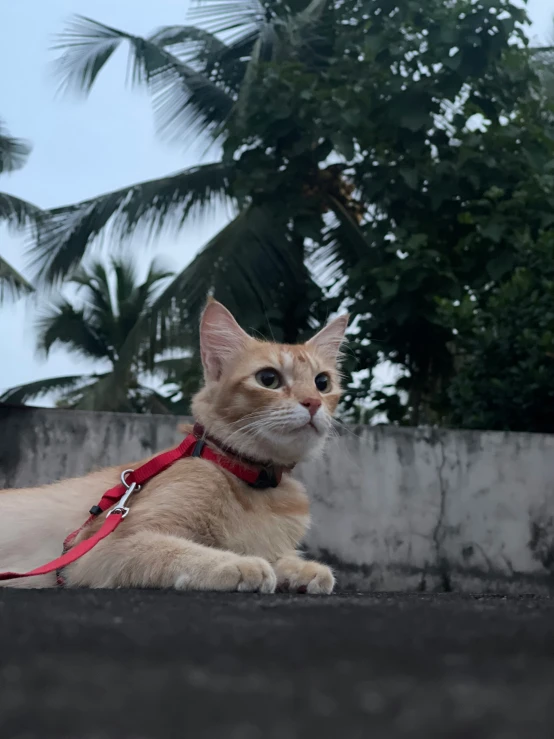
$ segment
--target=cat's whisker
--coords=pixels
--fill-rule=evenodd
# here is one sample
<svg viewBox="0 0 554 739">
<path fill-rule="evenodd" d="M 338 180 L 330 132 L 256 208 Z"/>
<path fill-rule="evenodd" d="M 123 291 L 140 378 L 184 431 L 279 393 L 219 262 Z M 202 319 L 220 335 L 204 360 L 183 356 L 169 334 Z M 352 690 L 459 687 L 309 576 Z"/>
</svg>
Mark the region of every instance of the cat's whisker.
<svg viewBox="0 0 554 739">
<path fill-rule="evenodd" d="M 263 423 L 264 419 L 258 419 L 236 430 L 230 435 L 225 437 L 225 442 L 227 445 L 231 445 L 231 441 L 235 438 L 241 435 L 246 437 L 253 438 L 260 433 L 263 429 Z"/>
<path fill-rule="evenodd" d="M 291 420 L 292 417 L 289 410 L 282 409 L 277 413 L 264 411 L 257 414 L 250 414 L 242 419 L 240 419 L 240 423 L 249 418 L 250 422 L 242 425 L 233 431 L 230 435 L 226 437 L 227 440 L 232 437 L 246 431 L 251 426 L 264 421 L 279 422 L 285 426 L 287 422 Z M 239 422 L 234 422 L 233 424 L 229 424 L 229 427 L 235 426 Z"/>
<path fill-rule="evenodd" d="M 338 419 L 334 417 L 331 421 L 331 426 L 336 433 L 340 435 L 339 431 L 338 431 L 337 427 L 341 427 L 346 433 L 356 438 L 360 438 L 360 434 L 356 433 L 353 429 Z"/>
<path fill-rule="evenodd" d="M 240 434 L 253 438 L 260 435 L 264 432 L 267 432 L 279 428 L 284 428 L 287 424 L 280 419 L 276 419 L 266 416 L 265 418 L 257 419 L 237 430 L 233 432 L 230 436 L 226 437 L 226 444 L 234 437 L 238 436 Z"/>
</svg>

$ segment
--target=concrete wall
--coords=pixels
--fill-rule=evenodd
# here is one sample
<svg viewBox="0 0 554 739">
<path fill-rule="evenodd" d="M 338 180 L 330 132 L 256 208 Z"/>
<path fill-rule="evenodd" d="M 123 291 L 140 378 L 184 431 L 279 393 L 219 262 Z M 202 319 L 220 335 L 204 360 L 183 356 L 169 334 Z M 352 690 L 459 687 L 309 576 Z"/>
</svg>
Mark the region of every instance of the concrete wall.
<svg viewBox="0 0 554 739">
<path fill-rule="evenodd" d="M 300 466 L 297 473 L 307 485 L 313 501 L 313 526 L 306 543 L 308 549 L 338 566 L 342 587 L 380 589 L 554 592 L 554 436 L 375 427 L 347 429 L 331 441 L 324 459 Z M 0 407 L 0 488 L 34 485 L 84 473 L 96 467 L 135 460 L 179 441 L 177 425 L 185 419 L 42 409 Z"/>
</svg>

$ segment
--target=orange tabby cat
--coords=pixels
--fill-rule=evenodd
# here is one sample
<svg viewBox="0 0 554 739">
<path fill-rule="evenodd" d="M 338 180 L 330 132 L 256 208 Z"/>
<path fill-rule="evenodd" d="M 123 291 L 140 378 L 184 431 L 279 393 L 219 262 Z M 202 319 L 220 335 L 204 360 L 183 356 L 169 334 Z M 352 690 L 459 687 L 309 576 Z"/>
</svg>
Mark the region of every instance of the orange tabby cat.
<svg viewBox="0 0 554 739">
<path fill-rule="evenodd" d="M 309 504 L 303 486 L 290 475 L 291 466 L 322 449 L 341 393 L 336 363 L 348 320 L 346 315 L 334 320 L 304 345 L 290 346 L 259 341 L 246 334 L 222 305 L 210 300 L 201 319 L 200 336 L 205 385 L 193 399 L 193 417 L 206 429 L 208 446 L 254 469 L 271 463 L 285 470 L 277 487 L 257 490 L 209 460 L 185 457 L 149 481 L 130 501 L 130 514 L 115 532 L 63 572 L 68 586 L 111 587 L 167 587 L 187 590 L 254 591 L 272 593 L 276 588 L 330 594 L 335 582 L 329 567 L 303 559 L 296 551 L 309 523 Z M 58 556 L 65 536 L 81 525 L 90 506 L 97 502 L 105 490 L 116 484 L 127 465 L 95 471 L 87 476 L 37 488 L 0 491 L 0 570 L 27 571 Z M 16 587 L 54 587 L 55 574 L 0 583 Z M 99 519 L 84 529 L 79 538 L 88 538 L 103 523 Z"/>
</svg>

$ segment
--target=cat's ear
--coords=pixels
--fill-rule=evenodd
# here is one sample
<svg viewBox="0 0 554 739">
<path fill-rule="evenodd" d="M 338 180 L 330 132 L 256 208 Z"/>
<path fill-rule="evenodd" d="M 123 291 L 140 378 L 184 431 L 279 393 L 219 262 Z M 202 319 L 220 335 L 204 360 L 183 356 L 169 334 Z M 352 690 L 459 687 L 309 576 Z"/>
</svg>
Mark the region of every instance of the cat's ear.
<svg viewBox="0 0 554 739">
<path fill-rule="evenodd" d="M 307 346 L 315 349 L 330 362 L 336 363 L 339 358 L 341 346 L 345 338 L 345 333 L 349 319 L 349 314 L 344 314 L 336 318 L 328 324 L 311 339 L 307 342 Z"/>
<path fill-rule="evenodd" d="M 217 301 L 210 299 L 202 315 L 200 323 L 200 338 L 201 356 L 206 380 L 215 381 L 220 380 L 224 367 L 240 353 L 246 349 L 248 344 L 252 339 L 240 327 L 230 312 Z"/>
</svg>

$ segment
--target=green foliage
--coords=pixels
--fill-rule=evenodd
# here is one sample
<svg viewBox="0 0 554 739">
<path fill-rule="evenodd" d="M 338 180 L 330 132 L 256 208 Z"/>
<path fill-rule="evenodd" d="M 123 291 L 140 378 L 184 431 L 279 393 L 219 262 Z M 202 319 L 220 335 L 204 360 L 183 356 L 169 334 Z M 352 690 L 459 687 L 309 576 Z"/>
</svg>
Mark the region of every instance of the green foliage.
<svg viewBox="0 0 554 739">
<path fill-rule="evenodd" d="M 444 306 L 445 315 L 457 329 L 458 368 L 448 392 L 451 403 L 451 422 L 455 425 L 470 428 L 554 433 L 554 234 L 548 234 L 535 243 L 520 250 L 516 255 L 517 265 L 507 280 L 490 290 L 479 305 L 467 298 L 458 307 Z"/>
<path fill-rule="evenodd" d="M 62 84 L 88 92 L 115 49 L 124 42 L 130 48 L 134 82 L 149 88 L 162 129 L 188 144 L 191 132 L 222 144 L 223 160 L 50 212 L 36 243 L 35 259 L 44 280 L 55 283 L 72 272 L 109 226 L 124 241 L 143 228 L 150 235 L 172 223 L 181 228 L 189 216 L 224 203 L 233 208 L 234 218 L 169 285 L 139 318 L 120 347 L 116 370 L 127 374 L 143 342 L 152 340 L 149 363 L 174 341 L 171 328 L 177 322 L 193 332 L 206 292 L 212 292 L 235 312 L 242 326 L 295 342 L 343 302 L 358 318 L 347 371 L 364 370 L 366 379 L 350 383 L 345 409 L 359 419 L 370 398 L 373 414 L 382 412 L 394 423 L 436 423 L 453 417 L 449 387 L 457 372 L 457 330 L 445 305 L 479 306 L 509 279 L 522 253 L 552 229 L 554 218 L 552 108 L 546 93 L 546 66 L 527 48 L 525 11 L 509 0 L 427 0 L 361 0 L 296 0 L 288 3 L 204 0 L 192 15 L 202 26 L 167 26 L 145 39 L 80 18 L 62 40 Z M 374 368 L 385 359 L 400 371 L 391 387 L 378 391 L 373 388 Z M 189 389 L 168 365 L 168 375 L 188 398 Z"/>
<path fill-rule="evenodd" d="M 329 286 L 342 279 L 340 295 L 359 317 L 359 333 L 351 340 L 354 359 L 349 368 L 366 369 L 368 377 L 347 393 L 346 406 L 352 409 L 368 397 L 394 423 L 438 423 L 449 411 L 448 384 L 454 373 L 453 331 L 440 310 L 441 301 L 453 302 L 504 280 L 513 268 L 516 250 L 554 223 L 552 163 L 554 156 L 550 109 L 544 104 L 541 83 L 526 48 L 524 11 L 506 0 L 482 2 L 432 0 L 425 5 L 378 0 L 364 3 L 347 2 L 328 7 L 317 27 L 322 55 L 291 54 L 289 58 L 259 65 L 247 111 L 232 120 L 225 146 L 227 161 L 237 161 L 237 187 L 257 201 L 287 210 L 297 230 L 311 241 L 309 249 L 321 259 L 317 266 Z M 385 359 L 400 369 L 400 378 L 388 392 L 372 390 L 374 367 Z"/>
<path fill-rule="evenodd" d="M 0 256 L 0 306 L 6 297 L 17 297 L 23 294 L 30 293 L 33 289 L 26 279 L 5 260 Z M 2 194 L 0 192 L 0 202 L 2 198 Z"/>
<path fill-rule="evenodd" d="M 25 141 L 10 136 L 2 121 L 0 119 L 0 174 L 12 172 L 22 167 L 25 163 L 30 152 L 30 147 Z"/>
</svg>

